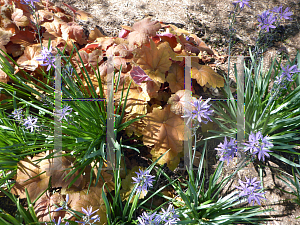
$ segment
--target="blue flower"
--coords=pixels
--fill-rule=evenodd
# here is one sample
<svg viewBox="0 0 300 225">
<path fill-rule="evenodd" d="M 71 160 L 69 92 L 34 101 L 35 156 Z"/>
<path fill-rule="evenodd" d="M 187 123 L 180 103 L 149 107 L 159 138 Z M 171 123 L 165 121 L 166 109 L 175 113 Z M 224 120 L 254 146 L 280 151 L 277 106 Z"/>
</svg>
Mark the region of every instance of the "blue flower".
<svg viewBox="0 0 300 225">
<path fill-rule="evenodd" d="M 138 217 L 139 224 L 137 225 L 159 225 L 161 221 L 160 215 L 158 213 L 156 216 L 156 212 L 153 213 L 149 215 L 145 212 L 144 211 L 142 215 Z"/>
<path fill-rule="evenodd" d="M 22 113 L 22 108 L 17 108 L 19 109 L 16 109 L 12 112 L 14 119 L 21 121 L 23 116 Z"/>
<path fill-rule="evenodd" d="M 100 216 L 98 215 L 92 216 L 92 214 L 93 214 L 99 210 L 100 209 L 98 209 L 93 212 L 92 211 L 92 206 L 86 210 L 83 207 L 82 210 L 86 215 L 82 217 L 83 222 L 79 221 L 75 221 L 75 222 L 84 224 L 84 225 L 88 224 L 92 224 L 96 222 L 100 221 Z M 90 221 L 90 220 L 94 220 L 95 221 Z"/>
<path fill-rule="evenodd" d="M 59 109 L 57 113 L 60 117 L 61 118 L 57 121 L 61 121 L 63 118 L 67 121 L 66 115 L 67 116 L 68 114 L 69 116 L 72 111 L 72 108 L 70 106 L 66 106 L 62 109 L 60 111 Z M 69 112 L 67 111 L 70 110 Z"/>
<path fill-rule="evenodd" d="M 206 119 L 212 122 L 212 121 L 209 116 L 213 113 L 213 110 L 209 110 L 210 105 L 206 104 L 211 100 L 211 98 L 207 99 L 204 103 L 202 100 L 202 96 L 197 100 L 196 100 L 192 103 L 188 103 L 190 104 L 196 109 L 192 111 L 187 108 L 185 108 L 185 115 L 180 117 L 184 118 L 188 118 L 187 123 L 187 125 L 192 118 L 193 121 L 196 117 L 199 123 L 203 122 L 203 123 L 207 124 L 208 121 L 204 121 L 202 118 Z"/>
<path fill-rule="evenodd" d="M 66 197 L 66 201 L 63 202 L 61 206 L 61 207 L 58 208 L 54 210 L 56 212 L 61 210 L 64 209 L 68 210 L 68 206 L 67 205 L 69 200 L 69 196 L 67 193 Z"/>
<path fill-rule="evenodd" d="M 52 220 L 55 224 L 56 225 L 60 225 L 61 223 L 61 218 L 60 216 L 57 223 L 54 221 L 56 220 Z M 69 225 L 69 222 L 66 222 L 65 225 Z M 45 224 L 46 224 L 46 223 L 45 222 Z"/>
<path fill-rule="evenodd" d="M 240 4 L 239 5 L 242 10 L 246 4 L 250 9 L 251 7 L 249 5 L 249 0 L 238 0 L 232 3 L 235 7 L 236 4 Z"/>
<path fill-rule="evenodd" d="M 272 11 L 278 14 L 279 14 L 279 20 L 286 19 L 291 20 L 290 16 L 294 14 L 288 10 L 291 8 L 287 7 L 284 11 L 283 13 L 282 11 L 282 7 L 283 9 L 282 5 L 278 7 L 274 7 Z"/>
<path fill-rule="evenodd" d="M 167 210 L 165 211 L 162 207 L 162 213 L 161 211 L 162 216 L 161 217 L 164 222 L 163 224 L 167 225 L 176 224 L 178 223 L 176 222 L 181 220 L 177 217 L 179 217 L 176 213 L 172 205 L 170 204 Z"/>
<path fill-rule="evenodd" d="M 227 165 L 229 164 L 232 159 L 233 159 L 237 152 L 237 143 L 235 139 L 231 138 L 229 142 L 228 142 L 226 137 L 225 137 L 223 145 L 221 142 L 218 146 L 220 148 L 216 148 L 214 149 L 218 150 L 218 154 L 220 157 L 219 161 L 223 161 L 227 160 Z"/>
<path fill-rule="evenodd" d="M 22 124 L 25 126 L 25 129 L 31 128 L 31 132 L 33 132 L 34 128 L 34 127 L 38 127 L 38 126 L 34 124 L 36 123 L 38 118 L 32 118 L 32 116 L 28 116 L 24 121 L 26 123 Z"/>
<path fill-rule="evenodd" d="M 297 73 L 300 72 L 297 68 L 297 65 L 293 65 L 291 68 L 288 64 L 285 69 L 282 65 L 281 67 L 283 71 L 281 75 L 278 78 L 277 76 L 275 81 L 274 81 L 277 85 L 283 87 L 281 88 L 287 89 L 286 86 L 287 81 L 293 82 L 293 73 Z"/>
<path fill-rule="evenodd" d="M 52 51 L 52 47 L 51 45 L 49 49 L 45 47 L 44 46 L 42 50 L 41 51 L 41 56 L 43 57 L 41 57 L 36 58 L 36 60 L 45 62 L 44 63 L 40 65 L 42 66 L 48 66 L 46 70 L 46 71 L 50 70 L 52 66 L 55 68 L 56 68 L 55 63 L 55 58 L 51 52 Z"/>
<path fill-rule="evenodd" d="M 260 26 L 263 31 L 265 28 L 268 33 L 270 28 L 275 28 L 277 27 L 272 24 L 275 22 L 276 22 L 276 16 L 273 16 L 273 13 L 270 13 L 269 10 L 264 11 L 260 16 L 259 14 L 258 22 L 260 22 L 259 26 Z"/>
<path fill-rule="evenodd" d="M 251 179 L 251 178 L 249 179 L 246 177 L 245 176 L 246 182 L 244 182 L 241 180 L 239 180 L 239 182 L 240 186 L 236 186 L 236 188 L 240 190 L 239 197 L 246 197 L 248 198 L 248 202 L 250 205 L 252 201 L 253 205 L 254 205 L 255 201 L 260 205 L 261 205 L 260 200 L 260 198 L 265 199 L 263 196 L 265 193 L 256 193 L 263 188 L 258 184 L 261 182 L 257 181 L 256 183 L 256 178 Z"/>
<path fill-rule="evenodd" d="M 133 177 L 132 179 L 134 180 L 133 184 L 134 183 L 140 184 L 139 185 L 137 189 L 138 192 L 143 191 L 145 193 L 147 193 L 148 189 L 148 187 L 152 187 L 153 186 L 152 183 L 154 180 L 153 178 L 156 177 L 149 174 L 151 173 L 147 170 L 143 171 L 140 169 L 139 168 L 140 173 L 136 172 L 135 173 L 137 174 L 137 178 Z"/>
<path fill-rule="evenodd" d="M 34 2 L 41 2 L 38 0 L 22 0 L 24 1 L 20 3 L 24 4 L 29 5 L 33 7 L 35 7 L 34 4 Z"/>
<path fill-rule="evenodd" d="M 245 152 L 249 150 L 252 155 L 258 154 L 258 159 L 264 161 L 265 161 L 265 156 L 269 157 L 271 156 L 267 153 L 272 151 L 268 150 L 268 148 L 273 147 L 273 144 L 268 141 L 266 135 L 264 138 L 261 132 L 260 131 L 255 134 L 252 131 L 250 135 L 249 134 L 249 139 L 248 143 L 244 143 L 244 144 L 246 147 L 244 151 L 246 151 Z"/>
</svg>

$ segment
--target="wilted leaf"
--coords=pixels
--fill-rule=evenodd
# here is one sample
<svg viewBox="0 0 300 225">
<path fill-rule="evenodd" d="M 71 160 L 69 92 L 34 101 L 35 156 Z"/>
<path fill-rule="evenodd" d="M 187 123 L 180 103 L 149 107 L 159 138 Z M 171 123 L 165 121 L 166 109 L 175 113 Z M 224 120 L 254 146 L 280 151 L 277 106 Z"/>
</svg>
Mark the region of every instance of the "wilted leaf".
<svg viewBox="0 0 300 225">
<path fill-rule="evenodd" d="M 41 63 L 43 62 L 35 60 L 37 59 L 35 58 L 40 57 L 41 47 L 41 45 L 39 44 L 33 44 L 35 45 L 28 46 L 25 48 L 24 53 L 17 61 L 17 62 L 21 69 L 25 69 L 28 70 L 33 71 L 37 68 L 39 64 L 43 64 Z"/>
<path fill-rule="evenodd" d="M 54 16 L 54 20 L 50 22 L 46 22 L 42 23 L 42 27 L 43 25 L 46 29 L 46 32 L 43 34 L 44 38 L 48 40 L 50 36 L 51 37 L 53 38 L 56 37 L 62 37 L 62 35 L 61 26 L 66 23 L 63 20 L 56 16 Z"/>
<path fill-rule="evenodd" d="M 35 36 L 35 32 L 32 32 L 28 30 L 24 30 L 26 31 L 20 31 L 13 36 L 11 38 L 11 42 L 15 44 L 20 44 L 26 47 L 33 44 L 34 42 Z"/>
<path fill-rule="evenodd" d="M 48 188 L 49 179 L 50 177 L 46 175 L 46 173 L 40 174 L 44 172 L 41 168 L 40 164 L 36 164 L 38 163 L 33 161 L 44 158 L 46 156 L 45 153 L 40 153 L 32 158 L 28 157 L 18 163 L 18 166 L 16 178 L 15 177 L 16 182 L 11 191 L 14 194 L 16 194 L 20 196 L 20 198 L 26 198 L 25 189 L 26 188 L 27 188 L 30 199 L 33 201 L 45 190 Z"/>
<path fill-rule="evenodd" d="M 86 37 L 85 37 L 83 29 L 81 26 L 74 22 L 68 22 L 70 23 L 65 23 L 61 25 L 62 37 L 63 39 L 67 41 L 69 39 L 70 39 L 76 42 L 81 45 L 87 43 Z"/>
<path fill-rule="evenodd" d="M 28 26 L 29 24 L 29 19 L 23 14 L 23 10 L 16 8 L 15 7 L 14 13 L 12 15 L 12 19 L 15 24 L 19 27 L 22 26 L 20 27 Z"/>
<path fill-rule="evenodd" d="M 165 72 L 168 71 L 172 63 L 169 59 L 170 55 L 166 50 L 167 46 L 165 45 L 159 45 L 157 48 L 154 43 L 150 38 L 150 44 L 151 48 L 149 48 L 144 46 L 143 45 L 141 49 L 137 49 L 137 53 L 134 58 L 133 61 L 144 70 L 147 75 L 153 80 L 160 81 L 158 82 L 163 83 L 166 81 L 165 76 Z"/>
<path fill-rule="evenodd" d="M 192 78 L 197 80 L 197 83 L 202 86 L 206 85 L 207 83 L 211 85 L 211 86 L 215 88 L 218 87 L 223 87 L 224 85 L 224 79 L 210 67 L 205 65 L 201 65 L 197 63 L 193 62 L 191 62 L 192 70 L 191 68 L 192 74 Z"/>
</svg>

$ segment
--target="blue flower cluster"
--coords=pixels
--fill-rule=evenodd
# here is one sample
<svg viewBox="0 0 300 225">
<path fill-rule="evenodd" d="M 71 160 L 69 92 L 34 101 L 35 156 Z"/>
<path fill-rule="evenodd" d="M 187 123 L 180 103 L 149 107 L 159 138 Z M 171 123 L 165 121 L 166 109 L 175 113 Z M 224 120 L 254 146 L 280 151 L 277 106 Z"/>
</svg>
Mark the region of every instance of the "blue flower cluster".
<svg viewBox="0 0 300 225">
<path fill-rule="evenodd" d="M 139 225 L 166 225 L 177 224 L 177 221 L 180 221 L 179 217 L 176 213 L 172 205 L 169 205 L 168 209 L 166 210 L 162 209 L 162 213 L 158 214 L 155 212 L 151 214 L 147 214 L 145 211 L 139 218 L 138 216 Z"/>
</svg>

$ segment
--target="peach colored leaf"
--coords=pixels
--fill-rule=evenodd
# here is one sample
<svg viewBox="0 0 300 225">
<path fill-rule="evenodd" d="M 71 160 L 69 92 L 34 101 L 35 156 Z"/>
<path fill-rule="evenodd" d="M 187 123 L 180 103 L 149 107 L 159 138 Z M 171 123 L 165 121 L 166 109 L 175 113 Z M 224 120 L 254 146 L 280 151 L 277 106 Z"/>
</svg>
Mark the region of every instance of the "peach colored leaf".
<svg viewBox="0 0 300 225">
<path fill-rule="evenodd" d="M 147 17 L 140 21 L 135 23 L 132 27 L 132 31 L 127 37 L 127 39 L 130 45 L 133 45 L 134 43 L 138 43 L 136 44 L 140 45 L 148 42 L 148 37 L 151 36 L 155 36 L 157 31 L 161 28 L 161 24 L 157 21 L 151 21 L 151 17 Z"/>
<path fill-rule="evenodd" d="M 143 83 L 141 82 L 151 81 L 151 78 L 145 73 L 143 69 L 142 69 L 138 66 L 134 66 L 130 72 L 130 74 L 132 78 L 136 84 L 140 85 Z"/>
<path fill-rule="evenodd" d="M 153 80 L 160 81 L 158 82 L 163 83 L 166 81 L 165 76 L 165 72 L 168 71 L 172 63 L 169 59 L 170 55 L 166 49 L 168 50 L 166 46 L 167 45 L 159 45 L 157 48 L 154 43 L 150 38 L 150 44 L 151 48 L 149 48 L 144 46 L 143 45 L 141 49 L 137 49 L 136 54 L 133 59 L 134 64 L 135 63 L 142 68 L 149 77 Z"/>
<path fill-rule="evenodd" d="M 148 17 L 138 22 L 134 23 L 132 27 L 134 31 L 138 31 L 139 33 L 143 33 L 148 35 L 151 36 L 155 36 L 157 31 L 161 28 L 161 23 L 160 25 L 159 21 L 151 21 L 151 17 Z"/>
<path fill-rule="evenodd" d="M 50 36 L 57 37 L 62 37 L 62 35 L 61 26 L 66 23 L 63 20 L 56 16 L 54 16 L 54 20 L 50 22 L 45 22 L 40 25 L 44 26 L 46 28 L 46 32 L 43 34 L 44 38 L 48 40 L 48 37 L 52 37 Z"/>
<path fill-rule="evenodd" d="M 48 188 L 49 178 L 51 178 L 44 173 L 42 174 L 40 173 L 45 172 L 39 168 L 42 167 L 34 161 L 45 157 L 45 153 L 40 153 L 32 158 L 28 157 L 18 163 L 18 166 L 16 178 L 15 177 L 16 182 L 11 191 L 14 194 L 16 194 L 20 196 L 20 198 L 26 198 L 25 189 L 26 188 L 27 188 L 30 199 L 33 201 L 45 190 Z"/>
<path fill-rule="evenodd" d="M 170 151 L 158 162 L 161 164 L 168 163 L 168 166 L 171 166 L 173 169 L 174 164 L 170 161 L 174 161 L 175 165 L 179 160 L 178 155 L 183 149 L 183 141 L 185 138 L 184 132 L 185 128 L 184 119 L 170 111 L 171 105 L 167 105 L 163 110 L 157 109 L 159 108 L 154 108 L 152 113 L 147 114 L 147 115 L 144 119 L 146 126 L 143 131 L 143 141 L 144 145 L 153 146 L 151 151 L 152 157 L 156 159 L 165 152 L 170 149 Z"/>
<path fill-rule="evenodd" d="M 17 61 L 17 62 L 21 69 L 25 69 L 28 70 L 33 71 L 37 68 L 39 64 L 43 64 L 41 63 L 43 62 L 35 60 L 37 59 L 35 58 L 40 57 L 41 47 L 41 45 L 39 44 L 33 44 L 35 45 L 28 46 L 25 48 L 24 53 Z"/>
<path fill-rule="evenodd" d="M 62 34 L 62 38 L 67 41 L 69 39 L 70 39 L 76 42 L 81 45 L 84 44 L 88 43 L 87 42 L 86 38 L 84 34 L 83 27 L 74 22 L 70 22 L 68 23 L 62 24 L 61 27 Z"/>
<path fill-rule="evenodd" d="M 52 12 L 45 10 L 38 10 L 39 22 L 49 22 L 54 20 L 54 14 Z"/>
<path fill-rule="evenodd" d="M 143 115 L 147 113 L 147 101 L 151 100 L 147 92 L 145 92 L 142 88 L 138 87 L 136 87 L 131 89 L 130 89 L 129 93 L 125 110 L 127 112 L 131 112 L 129 113 Z"/>
<path fill-rule="evenodd" d="M 94 29 L 90 31 L 88 39 L 90 41 L 94 41 L 98 38 L 101 37 L 105 37 L 105 35 L 101 33 L 101 31 L 97 28 L 95 27 Z"/>
<path fill-rule="evenodd" d="M 105 50 L 105 52 L 108 48 L 109 47 L 114 44 L 114 39 L 111 37 L 101 37 L 96 39 L 96 43 L 100 44 L 102 46 L 102 50 Z"/>
<path fill-rule="evenodd" d="M 134 46 L 132 45 L 137 44 L 139 46 L 140 46 L 149 42 L 149 40 L 148 36 L 144 33 L 139 33 L 138 31 L 134 31 L 130 33 L 129 34 L 127 37 L 128 42 L 130 46 Z"/>
<path fill-rule="evenodd" d="M 192 70 L 191 68 L 192 74 L 192 78 L 197 80 L 197 83 L 202 86 L 206 85 L 207 83 L 213 87 L 215 88 L 218 87 L 223 87 L 224 85 L 224 78 L 222 77 L 217 73 L 210 67 L 205 65 L 201 65 L 197 63 L 193 62 L 191 62 Z"/>
<path fill-rule="evenodd" d="M 117 56 L 126 57 L 130 55 L 131 53 L 131 51 L 129 50 L 127 45 L 123 44 L 114 44 L 108 48 L 106 52 L 106 55 L 109 56 Z"/>
<path fill-rule="evenodd" d="M 143 122 L 143 118 L 141 119 L 136 121 L 128 126 L 125 130 L 127 135 L 130 137 L 134 134 L 133 133 L 139 137 L 142 136 L 142 131 L 145 126 L 145 123 Z M 124 123 L 140 116 L 139 114 L 126 114 L 123 119 L 123 123 Z"/>
<path fill-rule="evenodd" d="M 180 90 L 183 90 L 184 88 L 184 68 L 176 63 L 172 63 L 172 64 L 168 72 L 168 75 L 166 79 L 169 84 L 169 86 L 172 92 L 174 93 Z"/>
<path fill-rule="evenodd" d="M 28 17 L 27 17 L 23 14 L 23 10 L 16 8 L 15 8 L 14 12 L 11 17 L 13 21 L 18 27 L 22 27 L 27 26 L 29 25 L 29 21 Z"/>
<path fill-rule="evenodd" d="M 188 99 L 186 99 L 185 90 L 179 90 L 168 99 L 168 104 L 172 105 L 171 106 L 170 110 L 177 115 L 183 115 L 184 113 L 184 108 L 186 108 L 190 106 L 185 103 L 192 103 L 193 97 L 192 99 L 192 95 L 191 91 L 188 95 Z"/>
<path fill-rule="evenodd" d="M 9 31 L 7 31 L 2 28 L 0 28 L 0 37 L 1 35 L 0 41 L 0 45 L 5 45 L 9 42 L 11 37 L 12 37 L 13 34 Z"/>
</svg>

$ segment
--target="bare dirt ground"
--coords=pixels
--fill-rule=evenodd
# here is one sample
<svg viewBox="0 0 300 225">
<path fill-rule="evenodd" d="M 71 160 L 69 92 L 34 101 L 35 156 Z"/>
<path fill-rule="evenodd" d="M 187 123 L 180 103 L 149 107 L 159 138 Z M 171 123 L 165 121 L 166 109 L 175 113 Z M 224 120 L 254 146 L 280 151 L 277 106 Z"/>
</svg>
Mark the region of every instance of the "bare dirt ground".
<svg viewBox="0 0 300 225">
<path fill-rule="evenodd" d="M 228 51 L 228 34 L 229 22 L 228 18 L 229 14 L 233 9 L 232 0 L 200 0 L 196 1 L 186 0 L 138 0 L 69 0 L 51 0 L 57 5 L 69 11 L 62 3 L 63 2 L 92 14 L 93 18 L 89 22 L 81 21 L 79 23 L 90 30 L 96 26 L 100 27 L 105 35 L 117 37 L 122 25 L 132 26 L 134 22 L 138 21 L 150 15 L 153 20 L 157 20 L 166 23 L 172 23 L 178 27 L 185 29 L 197 35 L 209 46 L 215 50 L 221 55 L 225 55 Z M 265 61 L 264 68 L 267 69 L 271 62 L 271 57 L 274 57 L 279 51 L 284 51 L 290 55 L 292 61 L 296 53 L 300 48 L 300 0 L 286 0 L 282 1 L 274 0 L 255 1 L 249 1 L 251 8 L 245 7 L 241 14 L 237 19 L 237 23 L 234 28 L 237 30 L 235 39 L 236 43 L 232 50 L 232 56 L 242 55 L 247 56 L 249 47 L 254 45 L 259 31 L 257 19 L 257 15 L 268 9 L 272 9 L 276 6 L 283 5 L 283 8 L 290 7 L 293 14 L 293 20 L 282 24 L 285 29 L 283 36 L 283 41 L 278 41 L 273 43 L 264 56 Z M 264 214 L 273 220 L 266 224 L 300 224 L 300 219 L 294 219 L 300 215 L 300 207 L 285 200 L 293 197 L 274 188 L 279 187 L 289 190 L 285 185 L 276 178 L 276 168 L 282 168 L 283 165 L 270 162 L 270 166 L 274 169 L 266 168 L 264 175 L 264 185 L 267 189 L 266 200 L 262 205 L 265 209 L 272 207 L 275 211 Z M 252 163 L 250 166 L 240 173 L 242 179 L 247 174 L 253 176 L 260 176 Z M 236 57 L 232 57 L 229 76 L 233 79 L 233 64 L 236 63 Z M 218 65 L 219 69 L 227 73 L 228 62 Z M 208 151 L 209 154 L 214 151 L 212 146 Z M 218 162 L 215 160 L 207 163 L 213 164 Z M 226 173 L 230 173 L 229 167 Z M 233 188 L 237 183 L 232 185 Z"/>
</svg>

